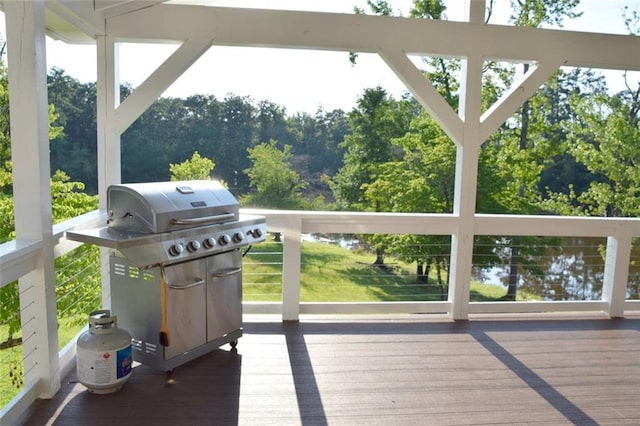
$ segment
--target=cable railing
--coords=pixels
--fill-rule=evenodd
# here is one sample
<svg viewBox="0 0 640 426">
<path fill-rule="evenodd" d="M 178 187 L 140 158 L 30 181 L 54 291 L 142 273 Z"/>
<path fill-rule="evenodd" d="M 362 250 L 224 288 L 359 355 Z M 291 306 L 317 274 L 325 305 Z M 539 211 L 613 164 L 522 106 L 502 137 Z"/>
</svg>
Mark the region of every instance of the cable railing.
<svg viewBox="0 0 640 426">
<path fill-rule="evenodd" d="M 340 234 L 302 235 L 300 267 L 301 302 L 425 301 L 446 299 L 451 249 L 449 244 L 408 244 L 402 247 L 407 254 L 401 254 L 390 248 L 384 249 L 384 263 L 376 264 L 376 251 L 366 242 L 368 236 L 347 236 Z M 518 239 L 517 243 L 504 237 L 492 237 L 494 244 L 487 244 L 487 239 L 474 245 L 474 261 L 472 265 L 472 290 L 469 301 L 498 301 L 509 300 L 506 294 L 510 282 L 515 283 L 515 301 L 593 301 L 602 299 L 602 285 L 604 277 L 606 238 L 550 238 Z M 282 243 L 269 242 L 255 246 L 244 260 L 244 298 L 249 301 L 278 301 L 282 293 Z M 634 239 L 632 249 L 626 299 L 637 300 L 640 272 L 640 239 Z M 343 288 L 335 288 L 335 283 L 322 282 L 336 278 L 327 276 L 329 268 L 341 277 Z M 367 294 L 351 291 L 354 285 L 371 289 Z M 375 234 L 374 239 L 381 240 L 390 236 Z M 322 286 L 316 291 L 304 292 L 315 285 Z M 412 237 L 403 234 L 401 238 Z"/>
<path fill-rule="evenodd" d="M 101 308 L 102 304 L 100 266 L 100 252 L 96 246 L 83 245 L 60 257 L 56 261 L 56 297 L 57 315 L 60 325 L 58 329 L 58 340 L 59 348 L 63 347 L 73 339 L 87 322 L 88 314 L 93 311 Z"/>
</svg>

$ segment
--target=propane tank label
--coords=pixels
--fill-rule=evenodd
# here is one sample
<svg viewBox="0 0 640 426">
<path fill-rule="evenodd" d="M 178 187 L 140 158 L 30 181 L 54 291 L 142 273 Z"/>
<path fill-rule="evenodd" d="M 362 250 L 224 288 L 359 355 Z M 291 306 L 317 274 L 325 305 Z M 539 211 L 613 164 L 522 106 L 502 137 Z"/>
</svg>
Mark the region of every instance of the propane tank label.
<svg viewBox="0 0 640 426">
<path fill-rule="evenodd" d="M 80 382 L 98 385 L 105 385 L 113 383 L 131 373 L 132 363 L 132 347 L 128 346 L 118 350 L 107 350 L 97 351 L 78 349 L 77 370 L 78 378 Z"/>
</svg>

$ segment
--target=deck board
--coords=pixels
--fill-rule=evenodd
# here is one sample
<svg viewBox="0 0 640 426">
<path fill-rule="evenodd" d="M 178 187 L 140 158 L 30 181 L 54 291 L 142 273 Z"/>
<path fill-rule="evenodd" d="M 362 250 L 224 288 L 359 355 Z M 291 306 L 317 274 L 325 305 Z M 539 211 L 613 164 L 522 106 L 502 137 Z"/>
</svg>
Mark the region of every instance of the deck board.
<svg viewBox="0 0 640 426">
<path fill-rule="evenodd" d="M 224 347 L 180 367 L 169 375 L 138 364 L 131 378 L 121 391 L 110 395 L 90 395 L 76 380 L 75 371 L 64 379 L 61 391 L 51 400 L 38 400 L 26 425 L 129 425 L 425 425 L 516 424 L 559 425 L 563 424 L 598 425 L 640 424 L 640 406 L 636 401 L 640 386 L 640 315 L 612 320 L 604 317 L 566 314 L 507 317 L 480 317 L 461 322 L 434 315 L 303 317 L 299 323 L 281 323 L 278 317 L 247 316 L 237 352 Z"/>
</svg>

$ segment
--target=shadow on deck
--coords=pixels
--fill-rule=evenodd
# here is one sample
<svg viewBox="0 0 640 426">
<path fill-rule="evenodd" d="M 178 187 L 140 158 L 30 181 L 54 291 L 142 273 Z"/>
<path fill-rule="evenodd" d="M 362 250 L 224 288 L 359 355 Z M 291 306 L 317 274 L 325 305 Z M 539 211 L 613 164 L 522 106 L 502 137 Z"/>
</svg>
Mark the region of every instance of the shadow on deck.
<svg viewBox="0 0 640 426">
<path fill-rule="evenodd" d="M 177 368 L 171 375 L 143 365 L 136 366 L 130 380 L 120 392 L 106 395 L 89 394 L 76 380 L 75 371 L 64 379 L 60 392 L 51 400 L 38 400 L 26 425 L 237 425 L 337 425 L 566 424 L 640 424 L 640 406 L 636 403 L 640 384 L 640 315 L 612 320 L 593 315 L 544 315 L 480 317 L 458 323 L 437 315 L 303 317 L 300 323 L 281 323 L 279 317 L 245 316 L 244 332 L 236 351 L 227 346 Z"/>
</svg>

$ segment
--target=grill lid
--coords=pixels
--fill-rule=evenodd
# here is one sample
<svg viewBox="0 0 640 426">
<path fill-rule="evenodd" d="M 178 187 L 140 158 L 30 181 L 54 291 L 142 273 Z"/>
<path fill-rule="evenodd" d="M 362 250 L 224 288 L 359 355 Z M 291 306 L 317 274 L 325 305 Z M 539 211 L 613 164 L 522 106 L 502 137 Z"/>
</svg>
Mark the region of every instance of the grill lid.
<svg viewBox="0 0 640 426">
<path fill-rule="evenodd" d="M 237 221 L 239 217 L 239 205 L 234 196 L 217 181 L 204 181 L 193 181 L 157 182 L 111 185 L 107 190 L 108 227 L 129 232 L 152 233 L 160 233 L 183 229 L 191 227 Z"/>
</svg>

